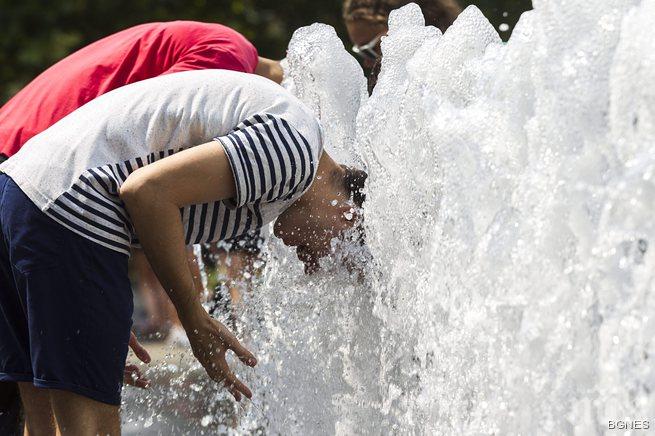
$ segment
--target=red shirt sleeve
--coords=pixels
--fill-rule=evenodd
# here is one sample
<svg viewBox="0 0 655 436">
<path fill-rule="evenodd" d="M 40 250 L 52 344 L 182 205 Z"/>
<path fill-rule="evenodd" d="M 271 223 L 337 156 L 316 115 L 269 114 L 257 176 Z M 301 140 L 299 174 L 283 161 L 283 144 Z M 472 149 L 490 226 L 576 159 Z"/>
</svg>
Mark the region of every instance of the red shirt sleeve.
<svg viewBox="0 0 655 436">
<path fill-rule="evenodd" d="M 68 56 L 41 74 L 0 108 L 0 153 L 10 156 L 17 152 L 24 143 L 82 105 L 102 94 L 127 84 L 169 73 L 202 69 L 224 69 L 253 73 L 257 67 L 258 55 L 256 48 L 241 34 L 235 30 L 219 24 L 184 21 L 149 23 L 133 27 L 109 36 L 93 43 Z"/>
<path fill-rule="evenodd" d="M 250 73 L 254 73 L 258 63 L 258 54 L 255 46 L 241 34 L 233 29 L 219 24 L 209 23 L 174 22 L 170 24 L 167 30 L 171 37 L 172 45 L 179 48 L 174 63 L 166 70 L 165 74 L 190 70 L 207 69 L 224 69 Z"/>
<path fill-rule="evenodd" d="M 258 62 L 257 50 L 253 47 L 245 53 L 237 53 L 229 47 L 216 45 L 197 48 L 187 53 L 181 57 L 167 70 L 162 74 L 167 74 L 184 71 L 204 69 L 223 69 L 249 73 L 254 73 Z"/>
</svg>

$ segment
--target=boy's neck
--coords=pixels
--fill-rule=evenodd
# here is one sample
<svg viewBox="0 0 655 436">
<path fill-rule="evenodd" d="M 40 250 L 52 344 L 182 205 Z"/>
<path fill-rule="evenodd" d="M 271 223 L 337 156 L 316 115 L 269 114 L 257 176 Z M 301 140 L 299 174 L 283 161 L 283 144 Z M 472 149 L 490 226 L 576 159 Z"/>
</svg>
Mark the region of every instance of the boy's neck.
<svg viewBox="0 0 655 436">
<path fill-rule="evenodd" d="M 313 182 L 309 189 L 298 201 L 303 203 L 316 201 L 320 199 L 327 198 L 332 191 L 336 183 L 336 179 L 341 176 L 344 170 L 341 166 L 337 163 L 325 152 L 323 152 L 318 164 L 317 173 Z"/>
</svg>

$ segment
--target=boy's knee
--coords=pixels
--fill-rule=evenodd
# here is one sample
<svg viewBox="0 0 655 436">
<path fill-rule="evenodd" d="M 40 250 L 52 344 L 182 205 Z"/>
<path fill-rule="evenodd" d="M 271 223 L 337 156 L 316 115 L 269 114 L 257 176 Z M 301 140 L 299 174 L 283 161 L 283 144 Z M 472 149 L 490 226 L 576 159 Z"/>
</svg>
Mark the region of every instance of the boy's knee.
<svg viewBox="0 0 655 436">
<path fill-rule="evenodd" d="M 50 402 L 48 390 L 35 387 L 31 382 L 19 382 L 18 384 L 21 399 L 25 415 L 25 424 L 28 435 L 56 435 L 56 425 Z"/>
<path fill-rule="evenodd" d="M 62 435 L 95 435 L 99 434 L 116 435 L 120 434 L 120 427 L 119 406 L 112 405 L 96 401 L 86 397 L 67 391 L 50 389 L 50 399 L 54 413 Z"/>
</svg>

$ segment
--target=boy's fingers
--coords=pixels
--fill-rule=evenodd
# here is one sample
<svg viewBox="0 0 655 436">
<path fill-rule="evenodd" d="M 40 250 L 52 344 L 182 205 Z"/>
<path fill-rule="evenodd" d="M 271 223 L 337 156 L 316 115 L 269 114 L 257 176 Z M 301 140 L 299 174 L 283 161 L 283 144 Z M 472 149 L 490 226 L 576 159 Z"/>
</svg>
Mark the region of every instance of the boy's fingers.
<svg viewBox="0 0 655 436">
<path fill-rule="evenodd" d="M 150 381 L 147 379 L 143 378 L 139 378 L 135 379 L 131 374 L 126 374 L 125 377 L 125 383 L 138 388 L 145 389 L 149 387 Z"/>
<path fill-rule="evenodd" d="M 240 392 L 248 398 L 251 399 L 252 397 L 252 393 L 250 389 L 247 386 L 237 379 L 234 386 Z"/>
<path fill-rule="evenodd" d="M 135 365 L 130 364 L 125 367 L 124 374 L 124 383 L 130 385 L 141 388 L 147 388 L 150 381 L 142 376 L 140 369 Z"/>
<path fill-rule="evenodd" d="M 253 354 L 243 346 L 241 344 L 234 334 L 228 330 L 225 326 L 218 322 L 214 321 L 218 327 L 219 335 L 219 339 L 223 346 L 233 351 L 242 362 L 247 365 L 253 367 L 257 364 L 257 360 Z"/>
<path fill-rule="evenodd" d="M 245 395 L 247 398 L 252 399 L 252 393 L 248 387 L 239 380 L 232 373 L 228 373 L 225 384 L 228 389 L 239 402 L 241 398 L 241 394 Z"/>
<path fill-rule="evenodd" d="M 147 379 L 139 379 L 135 382 L 134 386 L 142 389 L 146 389 L 149 387 L 150 383 L 151 382 Z"/>
<path fill-rule="evenodd" d="M 142 362 L 147 363 L 151 363 L 151 358 L 148 352 L 138 341 L 136 337 L 132 331 L 129 342 L 130 347 L 134 353 Z"/>
<path fill-rule="evenodd" d="M 255 367 L 257 360 L 253 354 L 243 346 L 242 346 L 237 339 L 233 339 L 233 340 L 229 347 L 237 356 L 243 363 L 251 367 Z"/>
<path fill-rule="evenodd" d="M 126 379 L 132 382 L 141 377 L 141 373 L 138 367 L 135 365 L 130 364 L 126 366 L 124 371 L 124 375 Z"/>
<path fill-rule="evenodd" d="M 237 402 L 240 402 L 241 400 L 241 393 L 233 387 L 231 388 L 228 389 L 228 390 L 233 396 Z"/>
</svg>

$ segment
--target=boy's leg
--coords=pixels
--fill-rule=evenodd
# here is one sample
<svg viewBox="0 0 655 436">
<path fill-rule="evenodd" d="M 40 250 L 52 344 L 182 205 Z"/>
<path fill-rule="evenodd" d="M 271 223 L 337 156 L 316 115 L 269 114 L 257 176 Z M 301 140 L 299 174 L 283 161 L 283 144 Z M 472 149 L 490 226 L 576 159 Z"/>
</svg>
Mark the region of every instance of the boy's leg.
<svg viewBox="0 0 655 436">
<path fill-rule="evenodd" d="M 31 435 L 43 436 L 56 435 L 56 427 L 55 420 L 52 409 L 48 390 L 37 388 L 30 382 L 19 382 L 18 384 L 25 414 L 25 424 L 27 432 Z"/>
<path fill-rule="evenodd" d="M 120 435 L 120 428 L 119 407 L 99 402 L 83 396 L 68 391 L 49 389 L 50 399 L 59 428 L 62 436 L 69 435 Z"/>
<path fill-rule="evenodd" d="M 163 336 L 167 336 L 171 329 L 183 329 L 175 308 L 160 283 L 142 250 L 134 250 L 131 257 L 132 268 L 136 272 L 138 287 L 145 306 L 148 318 L 148 323 L 145 333 L 159 333 Z M 187 254 L 188 263 L 194 279 L 194 283 L 199 293 L 203 291 L 203 287 L 200 269 L 194 253 L 193 247 L 188 247 Z"/>
<path fill-rule="evenodd" d="M 239 237 L 216 244 L 204 244 L 203 249 L 203 259 L 205 266 L 205 272 L 209 277 L 220 265 L 226 269 L 225 286 L 229 293 L 229 300 L 233 310 L 241 304 L 243 290 L 251 290 L 253 277 L 256 271 L 255 262 L 263 259 L 261 250 L 265 239 L 261 236 L 261 231 L 253 231 Z M 221 286 L 216 286 L 214 298 L 215 306 L 212 312 L 217 310 L 222 296 L 218 293 Z M 230 316 L 235 317 L 234 312 Z"/>
<path fill-rule="evenodd" d="M 16 382 L 27 382 L 31 385 L 33 377 L 29 356 L 29 336 L 28 325 L 19 291 L 16 287 L 8 250 L 8 245 L 5 235 L 5 218 L 6 207 L 3 201 L 8 180 L 7 176 L 0 174 L 0 434 L 10 436 L 23 434 L 20 416 L 21 402 Z"/>
<path fill-rule="evenodd" d="M 259 255 L 250 253 L 244 250 L 233 251 L 221 253 L 221 260 L 222 264 L 226 265 L 227 274 L 226 281 L 226 285 L 229 290 L 231 304 L 235 307 L 239 306 L 243 297 L 241 294 L 243 290 L 250 288 L 254 271 L 254 264 Z"/>
<path fill-rule="evenodd" d="M 36 387 L 68 392 L 72 395 L 48 394 L 55 417 L 74 430 L 64 432 L 70 434 L 98 434 L 97 428 L 114 428 L 118 425 L 118 408 L 130 333 L 132 309 L 132 294 L 127 272 L 127 256 L 100 246 L 62 227 L 40 211 L 13 182 L 0 175 L 0 188 L 5 181 L 0 200 L 0 224 L 3 229 L 0 249 L 0 272 L 7 269 L 7 259 L 11 269 L 2 274 L 14 290 L 6 293 L 0 286 L 0 331 L 9 333 L 0 337 L 0 379 L 33 383 Z M 34 392 L 25 387 L 24 392 L 29 398 L 34 397 Z M 89 425 L 85 431 L 80 431 L 79 425 Z M 25 406 L 29 405 L 30 399 L 24 398 Z M 97 402 L 106 403 L 106 407 L 98 406 Z"/>
<path fill-rule="evenodd" d="M 143 335 L 157 335 L 166 336 L 171 326 L 172 315 L 177 316 L 174 307 L 170 301 L 149 264 L 142 250 L 134 250 L 130 259 L 131 265 L 136 281 L 136 286 L 146 311 L 147 319 L 140 331 Z"/>
<path fill-rule="evenodd" d="M 0 434 L 8 436 L 23 436 L 23 422 L 20 397 L 17 382 L 0 381 Z"/>
<path fill-rule="evenodd" d="M 69 392 L 60 390 L 36 388 L 31 382 L 20 382 L 19 387 L 25 413 L 25 423 L 27 432 L 31 435 L 40 436 L 56 435 L 57 424 L 62 435 L 114 435 L 120 434 L 119 406 L 114 406 L 92 400 L 86 397 Z"/>
</svg>

